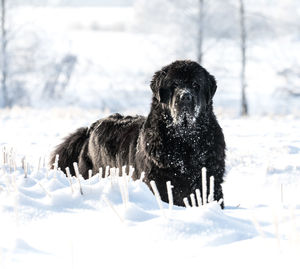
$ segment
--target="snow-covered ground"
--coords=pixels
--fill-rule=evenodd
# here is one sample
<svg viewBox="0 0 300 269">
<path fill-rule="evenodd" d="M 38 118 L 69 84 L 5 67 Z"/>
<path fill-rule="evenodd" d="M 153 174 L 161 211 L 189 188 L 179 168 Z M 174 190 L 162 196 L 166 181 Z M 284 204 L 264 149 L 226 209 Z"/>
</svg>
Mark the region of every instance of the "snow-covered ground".
<svg viewBox="0 0 300 269">
<path fill-rule="evenodd" d="M 113 178 L 99 179 L 99 174 L 87 181 L 81 181 L 83 195 L 80 194 L 78 181 L 73 179 L 73 194 L 68 178 L 60 172 L 49 171 L 43 167 L 43 157 L 47 157 L 51 149 L 69 132 L 80 126 L 88 125 L 99 117 L 105 116 L 107 112 L 84 110 L 70 107 L 44 110 L 14 108 L 10 110 L 0 110 L 0 146 L 9 150 L 12 146 L 16 154 L 16 171 L 7 164 L 3 166 L 3 155 L 1 151 L 0 188 L 0 268 L 51 268 L 55 267 L 76 268 L 115 268 L 119 267 L 148 268 L 167 266 L 178 268 L 189 266 L 217 268 L 254 268 L 270 267 L 277 268 L 300 268 L 300 168 L 299 163 L 300 145 L 299 134 L 300 119 L 292 116 L 255 118 L 230 118 L 218 113 L 220 123 L 224 130 L 227 143 L 227 171 L 226 180 L 223 184 L 226 208 L 222 211 L 215 202 L 200 208 L 187 209 L 175 207 L 169 212 L 168 205 L 164 204 L 164 211 L 160 211 L 154 196 L 143 183 L 129 181 L 127 189 L 123 179 Z M 25 179 L 21 161 L 25 155 L 29 165 L 28 175 Z M 128 190 L 129 202 L 125 208 L 120 190 Z"/>
<path fill-rule="evenodd" d="M 36 108 L 14 107 L 9 110 L 0 110 L 0 268 L 105 268 L 150 268 L 166 266 L 173 268 L 193 267 L 228 268 L 300 268 L 300 127 L 299 98 L 293 98 L 277 90 L 290 85 L 278 74 L 283 70 L 299 66 L 299 38 L 295 37 L 296 30 L 290 30 L 290 35 L 282 34 L 275 39 L 268 37 L 249 38 L 248 57 L 246 72 L 249 103 L 251 117 L 238 119 L 240 98 L 239 87 L 240 57 L 238 40 L 211 38 L 205 39 L 204 67 L 217 78 L 218 88 L 215 98 L 216 113 L 223 128 L 227 144 L 226 176 L 224 185 L 225 207 L 223 211 L 214 203 L 198 208 L 187 209 L 175 207 L 170 211 L 167 204 L 160 211 L 154 196 L 143 183 L 114 178 L 99 179 L 98 175 L 87 181 L 81 181 L 83 196 L 80 192 L 78 180 L 73 179 L 71 189 L 69 179 L 60 172 L 48 171 L 44 166 L 52 149 L 69 133 L 79 127 L 88 125 L 111 112 L 136 113 L 146 114 L 149 109 L 151 93 L 149 83 L 154 72 L 163 66 L 179 58 L 195 58 L 196 52 L 192 49 L 180 51 L 182 44 L 173 42 L 176 32 L 142 31 L 143 21 L 137 18 L 133 7 L 115 8 L 23 7 L 9 9 L 9 23 L 15 28 L 9 47 L 13 56 L 11 67 L 29 95 L 27 102 Z M 77 60 L 71 79 L 61 99 L 42 98 L 45 81 L 51 78 L 54 66 L 62 60 L 65 55 L 73 55 Z M 274 5 L 271 13 L 269 1 L 253 1 L 249 2 L 250 7 L 277 15 L 278 7 Z M 7 153 L 13 148 L 16 165 L 4 163 L 2 150 L 5 146 Z M 129 200 L 125 207 L 120 190 L 128 190 Z M 25 179 L 22 160 L 25 155 L 29 173 Z M 290 13 L 282 8 L 282 14 Z"/>
</svg>

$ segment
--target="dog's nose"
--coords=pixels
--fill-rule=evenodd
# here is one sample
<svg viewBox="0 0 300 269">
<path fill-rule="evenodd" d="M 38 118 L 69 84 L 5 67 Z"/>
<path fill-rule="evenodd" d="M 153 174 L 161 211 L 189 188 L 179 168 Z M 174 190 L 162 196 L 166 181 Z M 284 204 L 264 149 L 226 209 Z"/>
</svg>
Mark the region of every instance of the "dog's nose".
<svg viewBox="0 0 300 269">
<path fill-rule="evenodd" d="M 180 99 L 181 102 L 188 103 L 192 100 L 192 96 L 189 92 L 185 92 L 181 94 Z"/>
</svg>

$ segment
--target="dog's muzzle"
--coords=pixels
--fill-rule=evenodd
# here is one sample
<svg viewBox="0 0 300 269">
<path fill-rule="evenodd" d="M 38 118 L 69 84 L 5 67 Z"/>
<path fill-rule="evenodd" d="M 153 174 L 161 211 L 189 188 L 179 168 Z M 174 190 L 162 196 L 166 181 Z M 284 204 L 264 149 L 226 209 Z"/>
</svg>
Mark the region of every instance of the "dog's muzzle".
<svg viewBox="0 0 300 269">
<path fill-rule="evenodd" d="M 193 114 L 194 108 L 194 102 L 192 94 L 189 91 L 185 90 L 180 90 L 177 95 L 176 98 L 176 102 L 175 104 L 177 108 L 179 116 L 182 114 Z"/>
<path fill-rule="evenodd" d="M 188 104 L 187 105 L 191 103 L 192 99 L 192 97 L 191 93 L 187 91 L 183 91 L 179 96 L 179 102 L 184 105 L 184 104 Z"/>
<path fill-rule="evenodd" d="M 181 125 L 186 126 L 193 124 L 194 124 L 195 120 L 197 116 L 195 102 L 195 98 L 191 92 L 188 89 L 185 88 L 181 89 L 177 89 L 176 93 L 173 98 L 174 98 L 171 107 L 171 114 L 173 119 L 173 123 L 177 125 Z"/>
</svg>

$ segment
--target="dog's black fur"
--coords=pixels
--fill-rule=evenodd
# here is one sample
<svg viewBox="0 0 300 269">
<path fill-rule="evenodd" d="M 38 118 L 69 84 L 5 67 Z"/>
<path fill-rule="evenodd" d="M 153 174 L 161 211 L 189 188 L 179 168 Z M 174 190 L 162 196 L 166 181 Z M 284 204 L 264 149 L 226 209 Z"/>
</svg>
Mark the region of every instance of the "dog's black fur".
<svg viewBox="0 0 300 269">
<path fill-rule="evenodd" d="M 213 104 L 212 100 L 217 88 L 215 80 L 205 69 L 195 62 L 189 61 L 176 61 L 155 73 L 150 85 L 153 95 L 150 113 L 147 117 L 139 116 L 123 116 L 116 114 L 97 121 L 89 128 L 81 128 L 70 135 L 56 148 L 51 157 L 50 164 L 53 165 L 56 154 L 59 154 L 58 166 L 64 171 L 67 166 L 74 175 L 73 162 L 78 162 L 79 171 L 84 178 L 88 178 L 88 170 L 91 169 L 95 175 L 101 167 L 119 167 L 132 165 L 135 169 L 134 179 L 140 178 L 141 172 L 145 172 L 144 180 L 151 190 L 150 181 L 154 180 L 163 201 L 168 202 L 166 182 L 170 180 L 173 187 L 174 205 L 183 206 L 183 197 L 189 197 L 197 189 L 202 190 L 201 177 L 201 167 L 207 167 L 207 178 L 213 175 L 215 179 L 214 192 L 214 199 L 218 201 L 223 198 L 222 186 L 225 164 L 225 143 L 222 131 L 213 112 Z M 209 181 L 206 188 L 209 190 Z M 222 202 L 221 207 L 225 207 Z"/>
</svg>

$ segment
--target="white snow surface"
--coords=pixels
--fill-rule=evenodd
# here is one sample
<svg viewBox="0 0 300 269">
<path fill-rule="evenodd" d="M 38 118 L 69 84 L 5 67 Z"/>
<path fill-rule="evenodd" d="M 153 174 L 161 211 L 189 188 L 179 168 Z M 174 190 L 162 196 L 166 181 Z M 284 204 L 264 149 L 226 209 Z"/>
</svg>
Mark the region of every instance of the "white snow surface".
<svg viewBox="0 0 300 269">
<path fill-rule="evenodd" d="M 17 108 L 0 111 L 0 147 L 9 151 L 12 147 L 16 155 L 16 171 L 10 164 L 4 164 L 2 150 L 0 161 L 0 268 L 144 268 L 181 268 L 190 266 L 216 268 L 300 268 L 300 169 L 299 162 L 300 146 L 299 133 L 300 119 L 292 116 L 235 118 L 218 115 L 219 121 L 223 128 L 227 144 L 226 177 L 223 185 L 226 210 L 221 210 L 216 202 L 198 208 L 187 208 L 175 207 L 170 211 L 167 204 L 163 203 L 164 210 L 160 210 L 154 196 L 142 181 L 127 181 L 129 202 L 124 204 L 120 190 L 125 182 L 121 177 L 100 178 L 97 174 L 89 180 L 81 180 L 83 196 L 80 194 L 78 181 L 73 178 L 71 187 L 69 180 L 61 171 L 48 170 L 43 164 L 52 149 L 65 135 L 79 127 L 88 125 L 98 118 L 106 116 L 106 112 L 68 107 L 45 110 Z M 26 179 L 20 162 L 25 155 L 29 165 L 28 175 Z"/>
<path fill-rule="evenodd" d="M 128 180 L 129 201 L 125 206 L 120 190 L 125 182 L 123 178 L 109 177 L 100 179 L 98 174 L 88 181 L 81 180 L 83 196 L 80 192 L 78 180 L 72 178 L 72 189 L 69 180 L 62 172 L 49 171 L 46 166 L 50 152 L 69 133 L 82 126 L 88 126 L 96 120 L 113 112 L 147 113 L 150 107 L 151 92 L 148 85 L 155 71 L 177 59 L 195 59 L 197 53 L 192 47 L 183 51 L 173 30 L 167 34 L 163 31 L 142 31 L 138 26 L 145 26 L 145 21 L 139 21 L 134 7 L 124 8 L 57 8 L 33 7 L 11 8 L 10 23 L 16 30 L 17 37 L 9 44 L 13 55 L 24 54 L 25 67 L 13 61 L 11 66 L 18 67 L 21 82 L 28 91 L 31 100 L 19 104 L 31 104 L 36 108 L 14 107 L 9 110 L 0 110 L 0 268 L 128 268 L 186 268 L 190 267 L 203 268 L 300 268 L 300 129 L 299 98 L 293 98 L 278 90 L 288 84 L 279 74 L 284 69 L 299 68 L 299 38 L 294 37 L 295 30 L 289 30 L 289 35 L 279 35 L 274 39 L 251 39 L 248 50 L 247 79 L 247 92 L 251 117 L 235 118 L 239 113 L 240 103 L 239 85 L 240 65 L 239 42 L 226 39 L 219 42 L 209 36 L 205 41 L 204 67 L 217 78 L 218 90 L 214 99 L 218 118 L 224 132 L 227 145 L 226 174 L 223 186 L 226 209 L 221 210 L 216 202 L 197 208 L 186 209 L 175 206 L 172 211 L 168 211 L 168 204 L 164 203 L 161 211 L 154 196 L 143 182 Z M 51 75 L 51 66 L 68 54 L 76 56 L 77 60 L 73 76 L 61 99 L 51 100 L 41 98 L 44 84 Z M 250 0 L 252 10 L 263 9 L 277 21 L 278 5 L 273 5 L 270 11 L 270 0 L 262 6 Z M 3 162 L 3 147 L 9 152 L 13 149 L 16 168 Z M 27 178 L 21 164 L 24 156 L 29 165 Z M 29 61 L 38 71 L 27 73 Z M 285 19 L 296 19 L 283 7 L 280 11 L 290 15 Z M 153 22 L 148 20 L 150 29 Z"/>
</svg>

